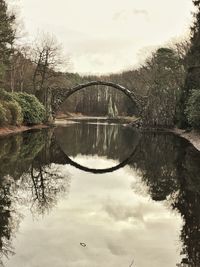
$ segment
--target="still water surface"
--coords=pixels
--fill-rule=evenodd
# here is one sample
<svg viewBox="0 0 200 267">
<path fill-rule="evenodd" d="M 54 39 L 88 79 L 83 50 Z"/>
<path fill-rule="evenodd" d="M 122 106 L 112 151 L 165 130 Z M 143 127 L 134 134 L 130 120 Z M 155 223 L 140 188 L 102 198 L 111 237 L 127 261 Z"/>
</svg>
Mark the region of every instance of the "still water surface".
<svg viewBox="0 0 200 267">
<path fill-rule="evenodd" d="M 137 267 L 171 267 L 179 266 L 196 267 L 200 266 L 200 153 L 186 141 L 172 134 L 164 133 L 140 133 L 133 129 L 122 125 L 98 123 L 94 121 L 71 124 L 58 128 L 39 131 L 33 131 L 0 139 L 0 265 L 7 267 Z"/>
</svg>

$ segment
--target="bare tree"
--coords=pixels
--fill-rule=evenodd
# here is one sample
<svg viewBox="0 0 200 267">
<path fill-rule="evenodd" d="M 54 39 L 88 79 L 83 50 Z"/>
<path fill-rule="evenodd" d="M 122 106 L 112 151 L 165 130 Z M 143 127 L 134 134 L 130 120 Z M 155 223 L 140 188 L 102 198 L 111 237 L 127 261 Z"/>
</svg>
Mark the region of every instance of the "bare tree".
<svg viewBox="0 0 200 267">
<path fill-rule="evenodd" d="M 33 46 L 33 52 L 32 61 L 34 65 L 33 81 L 33 85 L 34 93 L 40 102 L 44 104 L 46 111 L 46 120 L 50 122 L 52 118 L 51 115 L 51 89 L 54 85 L 57 86 L 57 82 L 61 72 L 59 71 L 64 64 L 64 58 L 61 46 L 53 35 L 51 35 L 48 33 L 44 34 L 39 35 Z M 66 62 L 70 62 L 67 59 Z"/>
<path fill-rule="evenodd" d="M 18 91 L 24 91 L 24 82 L 26 78 L 26 74 L 28 71 L 31 64 L 30 57 L 30 47 L 28 46 L 17 46 L 14 50 L 14 52 L 11 58 L 10 78 L 10 83 L 11 91 L 13 92 L 17 90 Z"/>
<path fill-rule="evenodd" d="M 32 60 L 35 65 L 35 70 L 33 76 L 33 83 L 35 92 L 43 90 L 48 84 L 49 79 L 50 79 L 55 76 L 55 72 L 59 70 L 64 62 L 63 63 L 63 58 L 61 45 L 57 42 L 56 38 L 48 33 L 40 35 L 39 36 L 36 40 L 33 46 L 33 56 Z"/>
</svg>

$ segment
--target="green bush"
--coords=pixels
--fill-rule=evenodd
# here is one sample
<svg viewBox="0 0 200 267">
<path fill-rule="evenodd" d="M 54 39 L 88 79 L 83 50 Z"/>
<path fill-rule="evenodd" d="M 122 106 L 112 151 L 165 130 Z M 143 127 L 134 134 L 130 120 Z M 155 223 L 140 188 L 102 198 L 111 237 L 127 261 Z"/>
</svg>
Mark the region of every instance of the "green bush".
<svg viewBox="0 0 200 267">
<path fill-rule="evenodd" d="M 23 122 L 23 117 L 22 110 L 19 104 L 15 101 L 10 101 L 8 102 L 7 103 L 7 107 L 11 114 L 11 124 L 14 125 L 18 126 L 22 124 Z"/>
<path fill-rule="evenodd" d="M 45 121 L 45 109 L 44 107 L 34 95 L 32 95 L 25 93 L 14 93 L 13 95 L 14 99 L 18 102 L 22 109 L 23 118 L 23 122 L 28 125 L 32 125 L 41 123 Z"/>
<path fill-rule="evenodd" d="M 7 102 L 2 102 L 3 107 L 5 108 L 6 114 L 6 124 L 8 125 L 12 125 L 12 115 L 10 109 L 9 109 L 7 104 L 9 103 Z"/>
<path fill-rule="evenodd" d="M 187 118 L 190 125 L 195 128 L 200 128 L 200 90 L 192 90 L 190 97 L 187 104 L 186 113 Z"/>
<path fill-rule="evenodd" d="M 12 94 L 8 92 L 1 88 L 0 89 L 0 100 L 5 101 L 13 101 L 13 99 Z"/>
<path fill-rule="evenodd" d="M 1 114 L 2 119 L 4 117 L 2 124 L 3 125 L 7 125 L 5 124 L 12 125 L 18 125 L 22 124 L 23 121 L 22 110 L 20 106 L 15 100 L 12 93 L 6 92 L 5 90 L 1 89 L 0 90 L 0 101 L 2 108 L 3 106 L 3 111 L 1 112 L 2 116 Z"/>
<path fill-rule="evenodd" d="M 20 125 L 23 123 L 28 125 L 32 125 L 37 124 L 44 122 L 45 118 L 45 109 L 44 107 L 38 100 L 34 95 L 32 95 L 25 93 L 9 93 L 2 89 L 0 89 L 0 126 L 7 125 Z"/>
<path fill-rule="evenodd" d="M 0 102 L 0 126 L 4 126 L 7 122 L 6 114 L 6 110 Z"/>
</svg>

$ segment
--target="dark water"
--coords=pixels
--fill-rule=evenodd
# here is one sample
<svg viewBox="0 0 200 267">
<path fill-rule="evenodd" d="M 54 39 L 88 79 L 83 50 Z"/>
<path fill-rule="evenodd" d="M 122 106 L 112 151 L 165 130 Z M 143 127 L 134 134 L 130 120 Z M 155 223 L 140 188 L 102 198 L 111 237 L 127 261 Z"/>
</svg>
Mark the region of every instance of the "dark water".
<svg viewBox="0 0 200 267">
<path fill-rule="evenodd" d="M 30 132 L 0 139 L 0 265 L 7 267 L 130 267 L 170 267 L 177 266 L 200 267 L 200 153 L 186 141 L 174 135 L 166 133 L 139 133 L 131 128 L 119 125 L 89 123 L 83 122 L 46 130 Z"/>
</svg>

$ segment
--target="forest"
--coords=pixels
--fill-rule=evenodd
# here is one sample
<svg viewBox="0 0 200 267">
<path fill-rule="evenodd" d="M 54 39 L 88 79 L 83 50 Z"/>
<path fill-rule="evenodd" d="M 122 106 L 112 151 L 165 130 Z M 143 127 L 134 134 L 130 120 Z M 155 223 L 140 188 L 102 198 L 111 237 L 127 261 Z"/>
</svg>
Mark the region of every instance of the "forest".
<svg viewBox="0 0 200 267">
<path fill-rule="evenodd" d="M 8 3 L 4 0 L 0 0 L 0 122 L 0 126 L 13 125 L 30 124 L 29 125 L 47 122 L 47 101 L 49 88 L 52 91 L 61 88 L 66 88 L 66 90 L 78 84 L 88 82 L 94 80 L 100 80 L 117 83 L 127 88 L 144 99 L 145 104 L 140 115 L 140 119 L 144 127 L 157 128 L 172 128 L 176 126 L 183 129 L 188 128 L 200 128 L 200 53 L 199 49 L 200 43 L 200 0 L 192 0 L 196 10 L 190 30 L 190 35 L 181 40 L 162 47 L 157 47 L 147 59 L 137 68 L 132 69 L 119 73 L 98 76 L 92 75 L 82 76 L 77 73 L 70 72 L 70 59 L 64 56 L 61 45 L 53 35 L 49 33 L 39 34 L 35 41 L 31 45 L 21 44 L 19 41 L 21 37 L 21 30 L 17 23 L 17 15 L 9 10 Z M 136 108 L 125 95 L 111 88 L 103 88 L 100 86 L 93 88 L 85 89 L 75 94 L 61 105 L 60 112 L 65 114 L 74 113 L 90 116 L 137 116 L 138 112 Z"/>
</svg>

